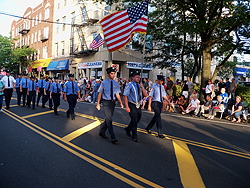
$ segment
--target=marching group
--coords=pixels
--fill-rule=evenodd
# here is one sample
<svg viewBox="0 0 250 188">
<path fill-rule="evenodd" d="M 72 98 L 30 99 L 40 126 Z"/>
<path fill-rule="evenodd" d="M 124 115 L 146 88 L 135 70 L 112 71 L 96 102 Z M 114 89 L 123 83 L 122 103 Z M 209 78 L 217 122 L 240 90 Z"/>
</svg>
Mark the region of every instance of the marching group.
<svg viewBox="0 0 250 188">
<path fill-rule="evenodd" d="M 202 106 L 199 100 L 199 94 L 194 88 L 194 84 L 189 78 L 181 84 L 178 79 L 175 84 L 168 76 L 166 79 L 162 75 L 158 75 L 155 83 L 145 78 L 141 83 L 140 73 L 137 71 L 132 72 L 129 80 L 123 79 L 114 80 L 115 76 L 115 70 L 111 67 L 106 69 L 108 78 L 109 79 L 103 80 L 94 79 L 90 80 L 86 78 L 79 81 L 75 80 L 73 74 L 68 74 L 69 80 L 62 81 L 58 81 L 58 77 L 54 77 L 54 81 L 50 76 L 46 81 L 43 74 L 38 81 L 33 75 L 29 79 L 27 74 L 19 74 L 15 80 L 8 69 L 6 75 L 0 81 L 0 110 L 2 111 L 3 96 L 5 96 L 6 109 L 10 109 L 10 101 L 12 96 L 13 90 L 17 92 L 17 105 L 24 107 L 27 105 L 30 109 L 32 101 L 32 109 L 39 105 L 40 98 L 42 97 L 42 108 L 46 108 L 45 105 L 49 100 L 49 108 L 54 110 L 55 115 L 59 115 L 57 111 L 60 104 L 60 99 L 68 100 L 69 108 L 66 113 L 67 117 L 75 120 L 74 108 L 75 108 L 77 101 L 86 101 L 96 103 L 96 108 L 100 111 L 100 102 L 103 105 L 105 120 L 101 125 L 99 135 L 103 138 L 108 139 L 105 133 L 107 128 L 111 137 L 111 142 L 115 143 L 118 141 L 115 136 L 112 124 L 112 119 L 117 101 L 121 104 L 121 108 L 124 108 L 121 96 L 123 96 L 125 107 L 131 118 L 129 125 L 125 129 L 126 134 L 134 141 L 138 143 L 137 126 L 141 118 L 142 109 L 147 108 L 149 111 L 154 110 L 154 116 L 145 129 L 150 135 L 152 127 L 156 124 L 159 138 L 165 138 L 162 132 L 161 111 L 178 112 L 184 114 L 193 112 L 195 116 L 203 116 L 207 112 L 208 114 L 207 119 L 213 119 L 217 112 L 228 112 L 228 104 L 233 103 L 232 108 L 229 112 L 232 117 L 232 122 L 242 122 L 240 117 L 244 112 L 244 107 L 239 96 L 235 96 L 237 85 L 234 81 L 234 78 L 231 83 L 227 77 L 225 84 L 221 78 L 220 82 L 212 84 L 211 80 L 208 80 L 208 84 L 203 88 L 206 100 Z M 173 91 L 175 85 L 179 85 L 182 90 L 181 96 L 177 97 Z"/>
</svg>

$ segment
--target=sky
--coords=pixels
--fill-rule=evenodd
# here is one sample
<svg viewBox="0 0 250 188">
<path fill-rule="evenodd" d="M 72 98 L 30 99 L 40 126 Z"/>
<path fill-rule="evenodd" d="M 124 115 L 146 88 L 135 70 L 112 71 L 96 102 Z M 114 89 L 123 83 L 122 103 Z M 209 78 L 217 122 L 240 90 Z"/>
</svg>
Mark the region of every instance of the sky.
<svg viewBox="0 0 250 188">
<path fill-rule="evenodd" d="M 44 1 L 42 0 L 0 0 L 0 12 L 2 12 L 12 14 L 19 16 L 23 16 L 24 14 L 24 13 L 28 7 L 34 8 Z M 11 24 L 13 20 L 18 20 L 18 18 L 8 16 L 0 14 L 0 34 L 4 36 L 9 36 L 10 28 L 11 28 Z"/>
<path fill-rule="evenodd" d="M 24 14 L 24 13 L 28 7 L 34 8 L 44 1 L 42 0 L 0 0 L 0 12 L 2 12 L 12 14 L 19 16 L 23 16 Z M 11 24 L 13 20 L 18 20 L 18 18 L 8 16 L 0 14 L 0 34 L 4 36 L 9 36 L 10 28 L 11 28 Z M 248 62 L 250 62 L 250 55 L 244 55 L 242 59 Z"/>
</svg>

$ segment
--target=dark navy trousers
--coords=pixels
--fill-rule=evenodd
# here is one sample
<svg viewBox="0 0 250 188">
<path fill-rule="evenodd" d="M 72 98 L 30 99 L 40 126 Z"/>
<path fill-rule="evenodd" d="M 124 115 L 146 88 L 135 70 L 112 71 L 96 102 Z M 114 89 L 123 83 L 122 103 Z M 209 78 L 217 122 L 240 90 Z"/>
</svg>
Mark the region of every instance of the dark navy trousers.
<svg viewBox="0 0 250 188">
<path fill-rule="evenodd" d="M 30 106 L 31 105 L 31 101 L 32 101 L 32 108 L 35 109 L 36 93 L 36 91 L 29 91 L 29 102 L 28 106 Z"/>
<path fill-rule="evenodd" d="M 137 133 L 137 125 L 139 122 L 141 118 L 141 108 L 136 108 L 136 105 L 129 102 L 128 104 L 130 109 L 130 113 L 129 113 L 131 120 L 127 128 L 125 128 L 129 131 L 132 131 L 132 138 L 134 139 L 138 138 Z"/>
<path fill-rule="evenodd" d="M 50 92 L 48 89 L 46 92 L 47 95 L 44 95 L 43 105 L 44 107 L 46 103 L 49 99 L 49 107 L 52 108 L 52 99 L 50 99 Z"/>
<path fill-rule="evenodd" d="M 20 91 L 20 87 L 18 87 L 16 88 L 17 98 L 17 104 L 20 105 L 21 98 L 21 94 L 22 94 Z"/>
<path fill-rule="evenodd" d="M 67 110 L 67 114 L 71 114 L 71 117 L 74 117 L 74 109 L 76 105 L 77 101 L 77 95 L 70 94 L 72 95 L 67 95 L 67 100 L 69 105 L 69 109 Z"/>
</svg>

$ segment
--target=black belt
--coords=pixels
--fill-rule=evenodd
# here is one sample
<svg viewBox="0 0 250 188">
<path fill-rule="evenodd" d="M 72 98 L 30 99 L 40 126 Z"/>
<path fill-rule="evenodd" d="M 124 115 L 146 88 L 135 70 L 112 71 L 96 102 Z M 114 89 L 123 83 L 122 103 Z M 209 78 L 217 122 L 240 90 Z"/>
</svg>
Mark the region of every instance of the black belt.
<svg viewBox="0 0 250 188">
<path fill-rule="evenodd" d="M 105 101 L 115 102 L 115 100 L 111 100 L 101 99 Z"/>
</svg>

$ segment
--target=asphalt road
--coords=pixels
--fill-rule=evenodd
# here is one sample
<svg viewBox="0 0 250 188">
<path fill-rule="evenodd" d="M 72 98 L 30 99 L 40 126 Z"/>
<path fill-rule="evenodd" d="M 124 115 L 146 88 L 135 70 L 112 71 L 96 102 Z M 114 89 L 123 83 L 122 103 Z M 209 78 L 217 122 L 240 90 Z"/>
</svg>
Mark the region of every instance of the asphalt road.
<svg viewBox="0 0 250 188">
<path fill-rule="evenodd" d="M 0 116 L 0 187 L 61 187 L 106 187 L 110 188 L 137 187 L 168 187 L 172 188 L 187 187 L 197 188 L 201 187 L 214 188 L 250 188 L 250 124 L 237 124 L 224 120 L 208 120 L 172 113 L 162 113 L 163 131 L 167 139 L 160 139 L 155 132 L 150 136 L 144 129 L 153 117 L 153 113 L 144 111 L 138 129 L 140 143 L 135 143 L 125 133 L 124 128 L 130 121 L 129 116 L 124 109 L 116 108 L 113 120 L 115 134 L 118 140 L 118 144 L 112 144 L 109 139 L 103 139 L 98 135 L 99 125 L 104 119 L 103 109 L 97 111 L 94 104 L 88 103 L 77 103 L 75 121 L 67 118 L 65 111 L 69 105 L 61 99 L 59 116 L 54 115 L 53 111 L 39 107 L 34 110 L 16 105 L 16 100 L 12 98 L 10 110 L 4 109 Z M 156 126 L 152 129 L 156 132 Z"/>
</svg>

